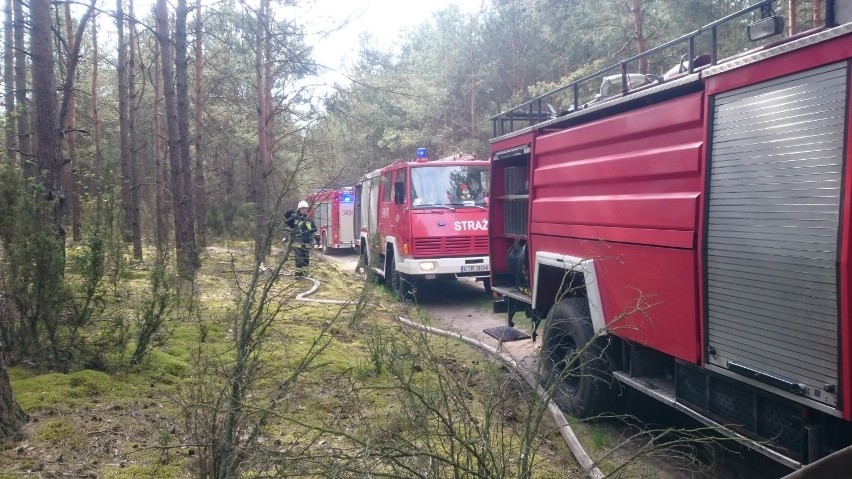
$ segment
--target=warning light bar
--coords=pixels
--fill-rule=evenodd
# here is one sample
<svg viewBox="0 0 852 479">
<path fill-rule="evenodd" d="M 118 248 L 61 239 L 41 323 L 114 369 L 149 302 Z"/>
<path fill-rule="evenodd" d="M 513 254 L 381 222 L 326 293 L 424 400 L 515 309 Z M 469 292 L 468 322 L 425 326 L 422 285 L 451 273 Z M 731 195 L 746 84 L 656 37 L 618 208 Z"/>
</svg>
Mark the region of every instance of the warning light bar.
<svg viewBox="0 0 852 479">
<path fill-rule="evenodd" d="M 416 157 L 418 162 L 423 161 L 428 161 L 428 149 L 424 147 L 422 147 L 417 149 Z"/>
</svg>

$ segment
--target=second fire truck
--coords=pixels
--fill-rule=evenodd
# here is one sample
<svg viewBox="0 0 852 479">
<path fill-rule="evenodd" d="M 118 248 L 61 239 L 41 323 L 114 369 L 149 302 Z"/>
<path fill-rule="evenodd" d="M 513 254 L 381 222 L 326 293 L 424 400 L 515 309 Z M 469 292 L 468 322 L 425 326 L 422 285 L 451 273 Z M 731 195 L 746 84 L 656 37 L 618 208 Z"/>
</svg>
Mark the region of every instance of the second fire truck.
<svg viewBox="0 0 852 479">
<path fill-rule="evenodd" d="M 475 159 L 472 155 L 457 155 L 432 161 L 428 159 L 426 149 L 420 149 L 414 161 L 399 161 L 365 175 L 355 187 L 356 224 L 360 237 L 356 249 L 360 252 L 363 263 L 386 281 L 395 295 L 401 299 L 411 297 L 417 285 L 429 280 L 460 277 L 477 277 L 485 281 L 486 291 L 490 289 L 488 249 L 488 162 Z"/>
</svg>

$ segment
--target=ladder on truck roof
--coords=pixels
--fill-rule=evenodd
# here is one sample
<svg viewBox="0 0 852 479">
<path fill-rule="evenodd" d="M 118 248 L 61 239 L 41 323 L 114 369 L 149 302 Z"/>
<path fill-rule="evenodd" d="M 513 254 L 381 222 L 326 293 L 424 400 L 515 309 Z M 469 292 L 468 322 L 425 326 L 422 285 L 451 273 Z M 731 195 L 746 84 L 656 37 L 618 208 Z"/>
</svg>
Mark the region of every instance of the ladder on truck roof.
<svg viewBox="0 0 852 479">
<path fill-rule="evenodd" d="M 496 138 L 580 112 L 601 105 L 614 105 L 618 100 L 655 86 L 669 84 L 674 87 L 686 82 L 680 81 L 704 68 L 718 64 L 720 48 L 718 40 L 719 28 L 755 11 L 759 11 L 763 21 L 776 18 L 772 9 L 773 0 L 763 0 L 758 3 L 731 14 L 673 40 L 623 60 L 565 85 L 559 87 L 491 117 L 493 132 L 492 138 Z M 656 54 L 680 50 L 685 46 L 686 50 L 675 67 L 660 75 L 629 73 L 629 67 Z M 696 44 L 699 39 L 706 39 L 709 34 L 709 53 L 696 55 Z M 566 96 L 570 101 L 567 109 L 556 109 L 555 105 Z M 593 99 L 584 102 L 583 97 L 587 96 L 597 91 Z M 594 80 L 600 81 L 600 88 L 591 85 Z M 740 54 L 720 61 L 727 61 L 745 54 Z"/>
</svg>

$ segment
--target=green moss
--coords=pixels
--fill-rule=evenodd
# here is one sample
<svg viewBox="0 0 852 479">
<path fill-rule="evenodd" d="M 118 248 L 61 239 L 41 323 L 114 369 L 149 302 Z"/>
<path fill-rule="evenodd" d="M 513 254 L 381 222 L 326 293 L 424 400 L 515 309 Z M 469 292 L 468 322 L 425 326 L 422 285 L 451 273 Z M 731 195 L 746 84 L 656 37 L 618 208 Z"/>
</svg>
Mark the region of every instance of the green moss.
<svg viewBox="0 0 852 479">
<path fill-rule="evenodd" d="M 29 368 L 21 366 L 14 366 L 7 369 L 8 374 L 11 381 L 19 381 L 25 379 L 30 378 L 35 376 L 35 372 Z"/>
<path fill-rule="evenodd" d="M 150 372 L 158 372 L 170 376 L 178 378 L 185 377 L 191 366 L 185 361 L 168 353 L 154 349 L 149 353 L 148 358 Z"/>
<path fill-rule="evenodd" d="M 186 476 L 179 465 L 172 464 L 164 465 L 134 465 L 136 464 L 123 467 L 117 466 L 111 466 L 107 467 L 102 470 L 104 477 L 108 477 L 114 479 L 145 479 L 156 478 L 160 479 L 179 478 Z"/>
<path fill-rule="evenodd" d="M 116 381 L 108 374 L 101 372 L 88 370 L 68 374 L 52 373 L 35 376 L 12 382 L 13 389 L 18 402 L 23 409 L 28 412 L 42 408 L 62 404 L 72 406 L 100 401 L 100 397 L 107 393 L 112 396 L 121 394 L 121 383 Z"/>
<path fill-rule="evenodd" d="M 77 433 L 76 427 L 68 419 L 58 418 L 54 418 L 45 421 L 39 424 L 33 436 L 34 441 L 39 441 L 52 446 L 57 446 L 76 439 Z"/>
</svg>

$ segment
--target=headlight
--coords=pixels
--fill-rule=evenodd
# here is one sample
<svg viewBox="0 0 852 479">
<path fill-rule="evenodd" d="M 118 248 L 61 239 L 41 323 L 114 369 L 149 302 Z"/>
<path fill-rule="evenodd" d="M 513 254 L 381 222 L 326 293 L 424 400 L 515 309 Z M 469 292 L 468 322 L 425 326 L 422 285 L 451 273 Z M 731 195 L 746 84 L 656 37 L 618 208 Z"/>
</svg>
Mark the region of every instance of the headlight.
<svg viewBox="0 0 852 479">
<path fill-rule="evenodd" d="M 435 266 L 435 262 L 422 262 L 421 261 L 420 266 L 421 271 L 430 271 L 434 270 Z"/>
</svg>

